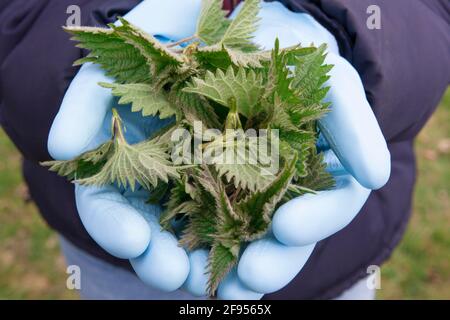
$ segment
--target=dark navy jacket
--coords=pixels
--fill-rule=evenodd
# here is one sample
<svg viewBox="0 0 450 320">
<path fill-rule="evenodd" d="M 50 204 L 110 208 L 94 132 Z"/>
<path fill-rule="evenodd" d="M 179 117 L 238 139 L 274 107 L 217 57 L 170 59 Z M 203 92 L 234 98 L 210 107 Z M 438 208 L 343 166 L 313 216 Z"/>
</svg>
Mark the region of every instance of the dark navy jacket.
<svg viewBox="0 0 450 320">
<path fill-rule="evenodd" d="M 368 265 L 378 265 L 387 259 L 401 238 L 410 214 L 416 167 L 412 141 L 433 112 L 450 81 L 450 0 L 282 0 L 290 10 L 308 12 L 333 33 L 338 41 L 342 55 L 358 70 L 364 83 L 366 93 L 387 141 L 392 157 L 392 175 L 386 186 L 372 194 L 359 215 L 349 226 L 317 245 L 312 256 L 298 276 L 285 288 L 274 294 L 268 295 L 267 299 L 333 298 L 365 275 Z M 46 143 L 52 121 L 58 110 L 66 89 L 77 71 L 71 63 L 83 54 L 61 29 L 68 17 L 66 10 L 69 5 L 76 4 L 81 7 L 82 25 L 103 25 L 114 20 L 117 15 L 123 15 L 137 4 L 139 0 L 0 0 L 0 118 L 2 126 L 24 156 L 23 172 L 32 197 L 48 224 L 86 252 L 129 269 L 128 261 L 113 258 L 96 245 L 84 229 L 77 214 L 74 199 L 73 185 L 40 166 L 37 162 L 49 159 Z M 367 7 L 376 3 L 381 9 L 381 30 L 369 30 L 366 25 Z"/>
</svg>

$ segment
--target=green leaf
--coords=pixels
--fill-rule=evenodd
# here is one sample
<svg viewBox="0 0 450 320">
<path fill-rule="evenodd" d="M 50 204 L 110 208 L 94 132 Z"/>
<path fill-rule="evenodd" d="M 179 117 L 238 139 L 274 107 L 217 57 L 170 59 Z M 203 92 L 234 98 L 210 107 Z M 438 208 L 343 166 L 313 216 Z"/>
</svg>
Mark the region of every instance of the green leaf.
<svg viewBox="0 0 450 320">
<path fill-rule="evenodd" d="M 243 225 L 243 221 L 241 217 L 236 214 L 226 193 L 225 187 L 218 176 L 212 173 L 209 167 L 204 166 L 202 170 L 194 177 L 196 190 L 200 190 L 194 197 L 198 207 L 197 212 L 189 213 L 190 221 L 186 229 L 181 238 L 180 243 L 190 249 L 208 245 L 212 246 L 219 238 L 221 243 L 235 243 L 234 239 L 239 239 L 239 235 Z"/>
<path fill-rule="evenodd" d="M 168 96 L 169 101 L 174 105 L 181 109 L 184 117 L 191 123 L 195 121 L 200 121 L 209 128 L 220 128 L 220 122 L 218 116 L 213 108 L 210 104 L 205 97 L 195 94 L 183 91 L 184 86 L 181 86 L 185 83 L 183 83 L 173 86 Z"/>
<path fill-rule="evenodd" d="M 110 29 L 90 27 L 63 27 L 67 32 L 73 35 L 72 40 L 80 42 L 77 46 L 78 47 L 90 50 L 88 57 L 76 61 L 73 65 L 78 65 L 87 62 L 91 62 L 99 64 L 105 70 L 107 75 L 115 78 L 122 83 L 148 82 L 150 79 L 150 64 L 140 52 L 131 45 L 127 43 Z"/>
<path fill-rule="evenodd" d="M 87 177 L 97 173 L 102 167 L 110 156 L 113 145 L 112 141 L 108 141 L 101 145 L 96 149 L 89 151 L 70 161 L 51 161 L 41 162 L 41 165 L 49 167 L 49 170 L 57 173 L 58 175 L 66 177 L 70 180 Z"/>
<path fill-rule="evenodd" d="M 168 209 L 163 212 L 160 217 L 160 223 L 163 228 L 168 230 L 171 229 L 171 223 L 173 219 L 180 215 L 191 215 L 193 216 L 200 211 L 199 205 L 195 201 L 187 200 L 182 202 L 177 206 L 173 208 Z M 181 239 L 180 244 L 192 250 L 199 246 L 204 240 L 207 235 L 202 235 L 201 231 L 196 229 L 191 232 L 184 232 L 183 235 L 191 237 L 191 236 L 195 237 L 195 241 L 192 239 L 188 240 L 182 236 Z M 191 225 L 192 219 L 187 222 Z"/>
<path fill-rule="evenodd" d="M 161 144 L 156 141 L 151 140 L 131 145 L 117 138 L 114 145 L 114 153 L 108 160 L 100 171 L 96 174 L 90 177 L 76 180 L 76 182 L 82 185 L 94 185 L 99 186 L 117 183 L 121 187 L 135 189 L 137 183 L 149 190 L 153 187 L 157 186 L 159 179 L 164 182 L 168 182 L 169 177 L 180 177 L 176 168 L 172 166 L 165 149 Z"/>
<path fill-rule="evenodd" d="M 196 179 L 197 182 L 203 189 L 211 194 L 215 200 L 215 205 L 218 215 L 218 219 L 226 221 L 226 223 L 238 221 L 241 219 L 235 212 L 226 193 L 225 187 L 221 180 L 219 175 L 213 175 L 208 166 L 203 166 L 203 168 L 199 175 Z"/>
<path fill-rule="evenodd" d="M 208 271 L 209 277 L 207 285 L 209 294 L 213 296 L 220 282 L 228 273 L 238 261 L 238 254 L 233 250 L 220 244 L 214 244 L 210 252 L 209 257 Z"/>
<path fill-rule="evenodd" d="M 211 71 L 207 71 L 204 79 L 196 77 L 193 78 L 191 85 L 183 89 L 183 91 L 202 95 L 220 104 L 229 108 L 231 107 L 230 99 L 234 99 L 236 103 L 237 111 L 241 114 L 247 117 L 251 117 L 255 112 L 254 108 L 256 108 L 264 89 L 262 81 L 262 76 L 253 70 L 246 71 L 241 67 L 236 74 L 233 68 L 229 67 L 225 74 L 222 70 L 218 69 L 214 75 Z"/>
<path fill-rule="evenodd" d="M 281 102 L 276 93 L 275 94 L 274 103 L 272 113 L 268 122 L 271 128 L 279 130 L 279 138 L 281 142 L 285 143 L 298 153 L 299 158 L 296 164 L 297 171 L 296 176 L 304 177 L 307 173 L 306 169 L 307 167 L 307 160 L 309 153 L 309 149 L 315 148 L 316 134 L 314 130 L 309 130 L 301 129 L 298 123 L 294 123 L 290 114 L 287 113 L 285 109 L 287 108 L 288 104 Z"/>
<path fill-rule="evenodd" d="M 311 46 L 307 47 L 303 47 L 299 44 L 292 46 L 283 49 L 284 54 L 285 54 L 287 65 L 291 66 L 297 63 L 297 57 L 307 55 L 313 53 L 317 50 L 317 47 Z"/>
<path fill-rule="evenodd" d="M 251 241 L 261 237 L 266 233 L 270 223 L 272 214 L 273 214 L 278 203 L 283 197 L 289 186 L 296 171 L 295 165 L 297 161 L 298 157 L 297 153 L 294 151 L 289 155 L 291 158 L 286 159 L 286 163 L 283 169 L 276 178 L 264 190 L 253 193 L 236 205 L 236 210 L 248 216 L 250 220 L 248 224 L 248 230 L 245 236 L 245 241 Z"/>
<path fill-rule="evenodd" d="M 155 188 L 152 189 L 148 201 L 147 199 L 147 203 L 154 204 L 159 204 L 163 199 L 166 195 L 170 184 L 163 182 L 160 181 Z"/>
<path fill-rule="evenodd" d="M 242 8 L 235 18 L 232 21 L 222 38 L 221 44 L 227 47 L 241 50 L 242 51 L 255 51 L 259 48 L 250 42 L 253 37 L 253 34 L 257 29 L 259 7 L 260 5 L 260 0 L 246 0 Z"/>
<path fill-rule="evenodd" d="M 230 58 L 233 64 L 240 67 L 246 67 L 263 68 L 263 62 L 267 62 L 270 58 L 270 54 L 269 51 L 261 51 L 263 52 L 258 51 L 254 52 L 255 51 L 243 51 L 243 50 L 225 46 L 223 50 L 225 50 Z"/>
<path fill-rule="evenodd" d="M 311 150 L 312 149 L 316 147 L 306 143 L 297 148 L 299 157 L 295 165 L 296 169 L 296 173 L 295 178 L 301 178 L 305 177 L 309 174 L 308 173 L 307 169 L 309 165 L 308 161 Z"/>
<path fill-rule="evenodd" d="M 250 138 L 240 138 L 245 134 L 239 135 L 239 131 L 236 131 L 236 138 L 230 136 L 224 141 L 215 140 L 206 146 L 204 153 L 206 155 L 211 155 L 211 159 L 220 177 L 224 176 L 228 182 L 233 184 L 235 188 L 240 188 L 252 191 L 264 189 L 274 179 L 274 175 L 270 167 L 271 161 L 273 160 L 269 151 L 265 154 L 262 152 L 258 152 L 258 143 L 256 139 Z M 213 156 L 219 154 L 215 159 Z M 222 153 L 222 157 L 218 156 Z"/>
<path fill-rule="evenodd" d="M 333 177 L 326 169 L 326 164 L 323 160 L 323 153 L 317 153 L 315 147 L 310 153 L 307 163 L 308 163 L 307 174 L 305 177 L 302 177 L 296 181 L 296 185 L 313 190 L 318 191 L 331 189 L 335 186 L 335 182 Z"/>
<path fill-rule="evenodd" d="M 301 104 L 286 107 L 286 111 L 289 115 L 290 119 L 295 126 L 300 126 L 305 124 L 314 122 L 314 121 L 319 119 L 329 112 L 328 104 L 318 104 L 302 105 L 303 103 L 299 103 Z M 307 103 L 305 99 L 304 103 Z"/>
<path fill-rule="evenodd" d="M 264 63 L 270 61 L 270 51 L 255 51 L 251 50 L 245 51 L 241 49 L 226 46 L 219 44 L 209 46 L 201 47 L 193 53 L 197 59 L 205 69 L 214 71 L 217 68 L 225 70 L 232 64 L 239 67 L 245 67 L 262 68 Z"/>
<path fill-rule="evenodd" d="M 200 47 L 193 53 L 195 57 L 202 67 L 207 70 L 215 72 L 216 69 L 220 69 L 225 70 L 232 65 L 233 62 L 230 57 L 228 53 L 224 47 L 220 45 L 212 45 L 210 46 Z"/>
<path fill-rule="evenodd" d="M 268 72 L 268 78 L 267 82 L 266 87 L 265 97 L 269 98 L 269 101 L 275 102 L 276 99 L 278 99 L 282 102 L 294 103 L 298 102 L 298 98 L 295 94 L 291 87 L 292 78 L 290 70 L 288 68 L 288 62 L 287 51 L 280 51 L 279 46 L 279 42 L 278 37 L 275 41 L 274 48 L 271 53 L 271 57 Z"/>
<path fill-rule="evenodd" d="M 329 78 L 327 74 L 333 66 L 324 64 L 326 45 L 323 45 L 313 50 L 309 48 L 298 49 L 293 62 L 295 67 L 294 75 L 291 84 L 291 88 L 295 91 L 299 98 L 300 102 L 296 109 L 297 113 L 302 111 L 298 108 L 303 108 L 307 107 L 311 111 L 315 112 L 319 109 L 327 110 L 327 105 L 321 103 L 328 91 L 328 87 L 323 86 Z M 319 112 L 315 114 L 319 117 L 324 114 Z"/>
<path fill-rule="evenodd" d="M 161 119 L 167 118 L 176 114 L 175 110 L 172 104 L 168 101 L 163 91 L 155 91 L 154 86 L 147 84 L 125 84 L 101 83 L 99 84 L 103 87 L 112 89 L 112 95 L 120 97 L 118 104 L 132 104 L 131 110 L 134 112 L 142 112 L 142 116 L 154 116 L 158 114 Z"/>
<path fill-rule="evenodd" d="M 292 148 L 298 152 L 304 151 L 306 149 L 307 150 L 309 146 L 314 146 L 315 140 L 315 134 L 314 132 L 297 129 L 295 130 L 280 130 L 279 136 L 281 141 L 287 142 Z"/>
<path fill-rule="evenodd" d="M 296 173 L 296 177 L 307 177 L 308 173 L 307 169 L 309 165 L 309 156 L 312 149 L 315 149 L 315 136 L 313 132 L 309 131 L 295 130 L 297 131 L 280 131 L 280 139 L 283 143 L 287 143 L 292 149 L 296 150 L 299 156 L 295 166 L 297 170 Z"/>
<path fill-rule="evenodd" d="M 299 129 L 298 125 L 294 124 L 291 118 L 291 115 L 285 110 L 289 107 L 286 104 L 280 101 L 276 94 L 273 104 L 273 108 L 269 123 L 271 128 L 276 128 L 282 130 L 294 131 Z"/>
<path fill-rule="evenodd" d="M 197 210 L 189 213 L 188 212 L 189 220 L 179 241 L 181 245 L 191 250 L 202 247 L 210 247 L 214 243 L 217 232 L 217 213 L 216 200 L 212 194 L 206 190 L 204 186 L 198 181 L 198 177 L 194 176 L 195 184 L 194 182 L 195 192 L 191 192 L 191 196 L 197 205 Z"/>
<path fill-rule="evenodd" d="M 230 21 L 226 17 L 227 12 L 222 9 L 222 0 L 202 0 L 202 6 L 199 19 L 198 18 L 196 35 L 200 39 L 207 45 L 211 45 L 219 42 L 222 38 L 230 24 Z"/>
<path fill-rule="evenodd" d="M 155 75 L 162 71 L 163 69 L 173 67 L 179 67 L 184 62 L 180 55 L 175 53 L 162 44 L 152 36 L 146 33 L 135 26 L 132 25 L 124 19 L 120 19 L 122 25 L 120 26 L 110 25 L 114 32 L 116 34 L 127 43 L 131 45 L 140 52 L 143 57 L 151 64 L 151 74 Z"/>
<path fill-rule="evenodd" d="M 207 42 L 208 46 L 199 48 L 195 54 L 200 63 L 210 68 L 215 67 L 224 70 L 232 63 L 239 67 L 247 67 L 262 68 L 262 61 L 269 61 L 270 57 L 270 52 L 266 51 L 262 52 L 258 51 L 259 47 L 252 42 L 253 34 L 257 29 L 259 6 L 260 0 L 247 0 L 238 14 L 231 22 L 223 34 L 223 36 L 219 42 L 214 39 L 214 41 Z M 221 31 L 216 34 L 222 33 L 224 24 L 218 23 L 216 27 Z M 216 20 L 219 18 L 211 18 L 211 20 Z"/>
<path fill-rule="evenodd" d="M 147 34 L 131 24 L 124 19 L 120 19 L 122 25 L 118 26 L 110 24 L 111 29 L 87 27 L 66 27 L 65 30 L 75 36 L 72 39 L 80 42 L 79 47 L 90 50 L 90 54 L 85 58 L 78 60 L 75 64 L 81 64 L 87 62 L 92 62 L 100 64 L 107 72 L 107 75 L 116 78 L 119 82 L 126 83 L 138 83 L 149 82 L 152 75 L 156 75 L 164 69 L 168 68 L 173 69 L 177 67 L 181 67 L 183 60 L 180 55 L 173 52 L 160 43 L 152 36 Z"/>
<path fill-rule="evenodd" d="M 94 151 L 80 156 L 88 159 L 92 161 L 105 161 L 100 170 L 92 175 L 80 177 L 76 177 L 75 182 L 84 185 L 91 185 L 102 186 L 116 183 L 120 187 L 135 189 L 136 183 L 150 190 L 157 187 L 159 181 L 167 183 L 170 176 L 174 178 L 180 177 L 176 169 L 168 159 L 167 146 L 163 143 L 159 142 L 157 138 L 145 141 L 132 145 L 128 144 L 123 134 L 122 121 L 116 109 L 112 109 L 112 130 L 113 140 L 104 145 L 108 147 L 107 152 L 103 151 L 104 157 Z"/>
<path fill-rule="evenodd" d="M 193 208 L 188 214 L 189 219 L 182 233 L 179 241 L 180 245 L 190 250 L 194 250 L 200 248 L 209 248 L 214 243 L 215 239 L 214 235 L 216 234 L 217 230 L 215 210 L 213 210 L 214 206 L 214 201 L 211 196 L 206 196 L 200 203 L 191 201 Z"/>
<path fill-rule="evenodd" d="M 215 216 L 213 212 L 209 212 L 201 211 L 201 207 L 197 207 L 197 211 L 193 212 L 189 215 L 189 219 L 180 237 L 179 244 L 189 250 L 194 250 L 200 248 L 208 248 L 213 244 L 215 240 L 216 228 Z"/>
<path fill-rule="evenodd" d="M 81 159 L 77 159 L 79 158 L 69 161 L 46 161 L 39 163 L 43 166 L 49 167 L 49 170 L 56 173 L 61 176 L 66 177 L 70 180 L 75 179 L 73 178 L 77 176 L 77 171 L 79 167 L 80 161 Z"/>
<path fill-rule="evenodd" d="M 170 221 L 180 213 L 188 213 L 188 211 L 184 211 L 182 206 L 186 203 L 192 200 L 190 196 L 186 191 L 185 182 L 179 179 L 176 179 L 173 186 L 171 187 L 169 195 L 169 199 L 165 205 L 165 210 L 160 216 L 160 222 L 161 226 L 165 229 L 170 229 Z M 186 180 L 186 176 L 184 176 L 183 179 Z"/>
</svg>

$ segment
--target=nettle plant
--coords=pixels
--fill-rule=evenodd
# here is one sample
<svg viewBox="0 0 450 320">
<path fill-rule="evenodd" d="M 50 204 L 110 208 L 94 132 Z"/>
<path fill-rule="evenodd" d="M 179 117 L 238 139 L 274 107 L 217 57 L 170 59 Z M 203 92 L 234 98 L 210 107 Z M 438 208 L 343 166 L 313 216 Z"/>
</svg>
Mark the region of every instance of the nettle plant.
<svg viewBox="0 0 450 320">
<path fill-rule="evenodd" d="M 81 185 L 103 186 L 113 184 L 121 188 L 146 188 L 150 193 L 149 205 L 162 202 L 164 210 L 160 217 L 162 227 L 176 233 L 182 246 L 190 250 L 205 248 L 209 250 L 208 289 L 212 296 L 219 283 L 239 260 L 240 252 L 245 244 L 264 236 L 268 231 L 274 211 L 282 204 L 295 197 L 333 187 L 334 180 L 326 170 L 322 154 L 315 149 L 318 135 L 317 120 L 327 112 L 329 104 L 322 102 L 328 90 L 325 86 L 331 66 L 324 64 L 326 46 L 308 47 L 295 46 L 280 50 L 277 39 L 273 51 L 263 51 L 251 41 L 258 23 L 259 0 L 247 0 L 234 20 L 226 19 L 226 12 L 221 9 L 221 0 L 204 0 L 195 35 L 166 45 L 121 18 L 120 25 L 109 25 L 109 29 L 89 27 L 66 27 L 66 31 L 72 34 L 80 47 L 91 51 L 86 57 L 75 62 L 76 66 L 87 62 L 99 64 L 115 82 L 98 84 L 111 89 L 113 95 L 119 97 L 118 104 L 149 117 L 170 118 L 169 124 L 150 138 L 137 144 L 129 144 L 123 133 L 126 127 L 116 110 L 113 111 L 110 141 L 69 161 L 50 161 L 43 164 L 59 174 Z M 171 139 L 175 131 L 181 129 L 192 133 L 196 121 L 202 122 L 203 130 L 218 129 L 223 133 L 228 129 L 277 131 L 278 170 L 274 175 L 263 172 L 267 165 L 263 160 L 234 163 L 216 161 L 190 164 L 181 163 L 169 155 L 181 147 Z M 250 153 L 250 147 L 240 148 L 240 142 L 225 141 L 222 136 L 219 140 L 232 148 L 238 159 Z M 213 145 L 217 148 L 217 141 L 203 141 L 197 147 L 203 150 Z"/>
</svg>

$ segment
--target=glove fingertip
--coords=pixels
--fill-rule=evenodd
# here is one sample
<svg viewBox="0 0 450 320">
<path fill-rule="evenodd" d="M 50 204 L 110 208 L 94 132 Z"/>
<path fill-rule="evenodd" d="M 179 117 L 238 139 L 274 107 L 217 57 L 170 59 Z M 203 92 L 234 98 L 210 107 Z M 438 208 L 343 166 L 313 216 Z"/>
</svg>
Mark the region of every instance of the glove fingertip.
<svg viewBox="0 0 450 320">
<path fill-rule="evenodd" d="M 49 153 L 54 159 L 63 160 L 69 160 L 74 158 L 89 148 L 99 145 L 102 141 L 96 141 L 95 146 L 91 144 L 103 125 L 107 111 L 110 110 L 113 99 L 109 90 L 99 86 L 98 82 L 110 82 L 113 80 L 106 76 L 103 70 L 97 65 L 89 64 L 85 64 L 80 70 L 71 83 L 64 97 L 59 111 L 54 120 L 50 130 L 47 145 Z"/>
<path fill-rule="evenodd" d="M 313 251 L 315 243 L 307 246 L 295 247 L 287 246 L 279 242 L 272 236 L 255 241 L 250 244 L 245 250 L 240 260 L 237 271 L 239 278 L 245 286 L 256 292 L 265 293 L 271 293 L 280 290 L 290 282 L 300 271 Z"/>
<path fill-rule="evenodd" d="M 386 144 L 384 147 L 380 146 L 377 151 L 377 152 L 371 155 L 371 159 L 367 161 L 366 169 L 363 168 L 361 174 L 355 173 L 355 177 L 362 186 L 368 189 L 375 190 L 379 189 L 385 185 L 388 181 L 390 177 L 391 169 L 391 158 L 390 153 Z M 370 165 L 374 163 L 378 164 L 376 166 Z"/>
<path fill-rule="evenodd" d="M 146 251 L 140 256 L 129 261 L 136 273 L 143 282 L 154 288 L 167 292 L 171 292 L 180 288 L 187 279 L 190 270 L 189 259 L 184 249 L 178 246 L 178 242 L 174 236 L 166 231 L 152 229 L 152 239 Z"/>
<path fill-rule="evenodd" d="M 240 281 L 235 268 L 222 280 L 219 286 L 217 293 L 217 297 L 222 300 L 260 300 L 264 294 L 253 291 L 247 287 Z"/>
<path fill-rule="evenodd" d="M 205 271 L 207 267 L 208 261 L 208 251 L 202 249 L 193 251 L 189 254 L 190 270 L 188 277 L 182 288 L 184 289 L 196 297 L 207 296 L 207 289 L 208 275 Z"/>
<path fill-rule="evenodd" d="M 117 258 L 128 259 L 139 256 L 147 249 L 152 235 L 152 231 L 143 216 L 133 208 L 127 200 L 112 186 L 103 187 L 81 186 L 77 184 L 75 190 L 76 204 L 80 218 L 89 235 L 104 249 Z"/>
</svg>

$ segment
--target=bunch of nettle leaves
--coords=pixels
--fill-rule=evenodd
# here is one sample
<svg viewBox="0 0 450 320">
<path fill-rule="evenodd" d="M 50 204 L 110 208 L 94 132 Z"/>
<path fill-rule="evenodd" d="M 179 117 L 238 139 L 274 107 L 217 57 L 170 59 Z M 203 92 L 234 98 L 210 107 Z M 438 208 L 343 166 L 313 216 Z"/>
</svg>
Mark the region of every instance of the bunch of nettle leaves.
<svg viewBox="0 0 450 320">
<path fill-rule="evenodd" d="M 110 29 L 86 27 L 70 27 L 65 29 L 79 42 L 78 46 L 90 50 L 89 55 L 75 63 L 91 62 L 99 64 L 116 83 L 99 83 L 103 87 L 112 89 L 112 95 L 120 97 L 118 104 L 131 105 L 131 111 L 141 112 L 143 117 L 155 116 L 174 119 L 163 129 L 156 133 L 149 139 L 136 144 L 128 144 L 123 133 L 127 124 L 123 123 L 117 112 L 113 110 L 111 139 L 96 149 L 89 151 L 70 161 L 51 161 L 43 164 L 78 184 L 100 186 L 114 184 L 122 188 L 144 188 L 150 191 L 149 203 L 165 203 L 160 219 L 162 227 L 173 231 L 173 220 L 181 221 L 181 230 L 177 231 L 181 245 L 189 249 L 209 248 L 209 293 L 214 293 L 220 281 L 237 262 L 243 245 L 267 234 L 274 211 L 283 203 L 304 193 L 331 188 L 335 182 L 326 171 L 321 154 L 316 151 L 317 120 L 327 112 L 328 104 L 322 103 L 328 88 L 324 87 L 331 65 L 324 65 L 325 47 L 291 47 L 281 50 L 276 39 L 273 51 L 262 51 L 250 41 L 258 23 L 259 0 L 247 0 L 234 20 L 229 20 L 221 7 L 221 0 L 204 0 L 195 35 L 173 43 L 163 44 L 123 19 L 120 26 L 110 25 Z M 201 121 L 203 133 L 213 128 L 221 132 L 245 132 L 253 128 L 257 138 L 264 134 L 269 142 L 268 151 L 277 152 L 279 168 L 275 174 L 267 174 L 267 156 L 259 156 L 257 161 L 217 161 L 218 156 L 207 163 L 201 161 L 188 164 L 172 156 L 192 143 L 173 143 L 173 132 L 181 129 L 193 134 L 196 121 Z M 254 135 L 244 135 L 244 139 L 229 139 L 230 135 L 215 135 L 215 140 L 202 141 L 194 147 L 204 152 L 211 148 L 218 154 L 221 146 L 233 151 L 235 160 L 246 158 L 255 153 Z M 276 131 L 277 135 L 268 134 Z"/>
</svg>

